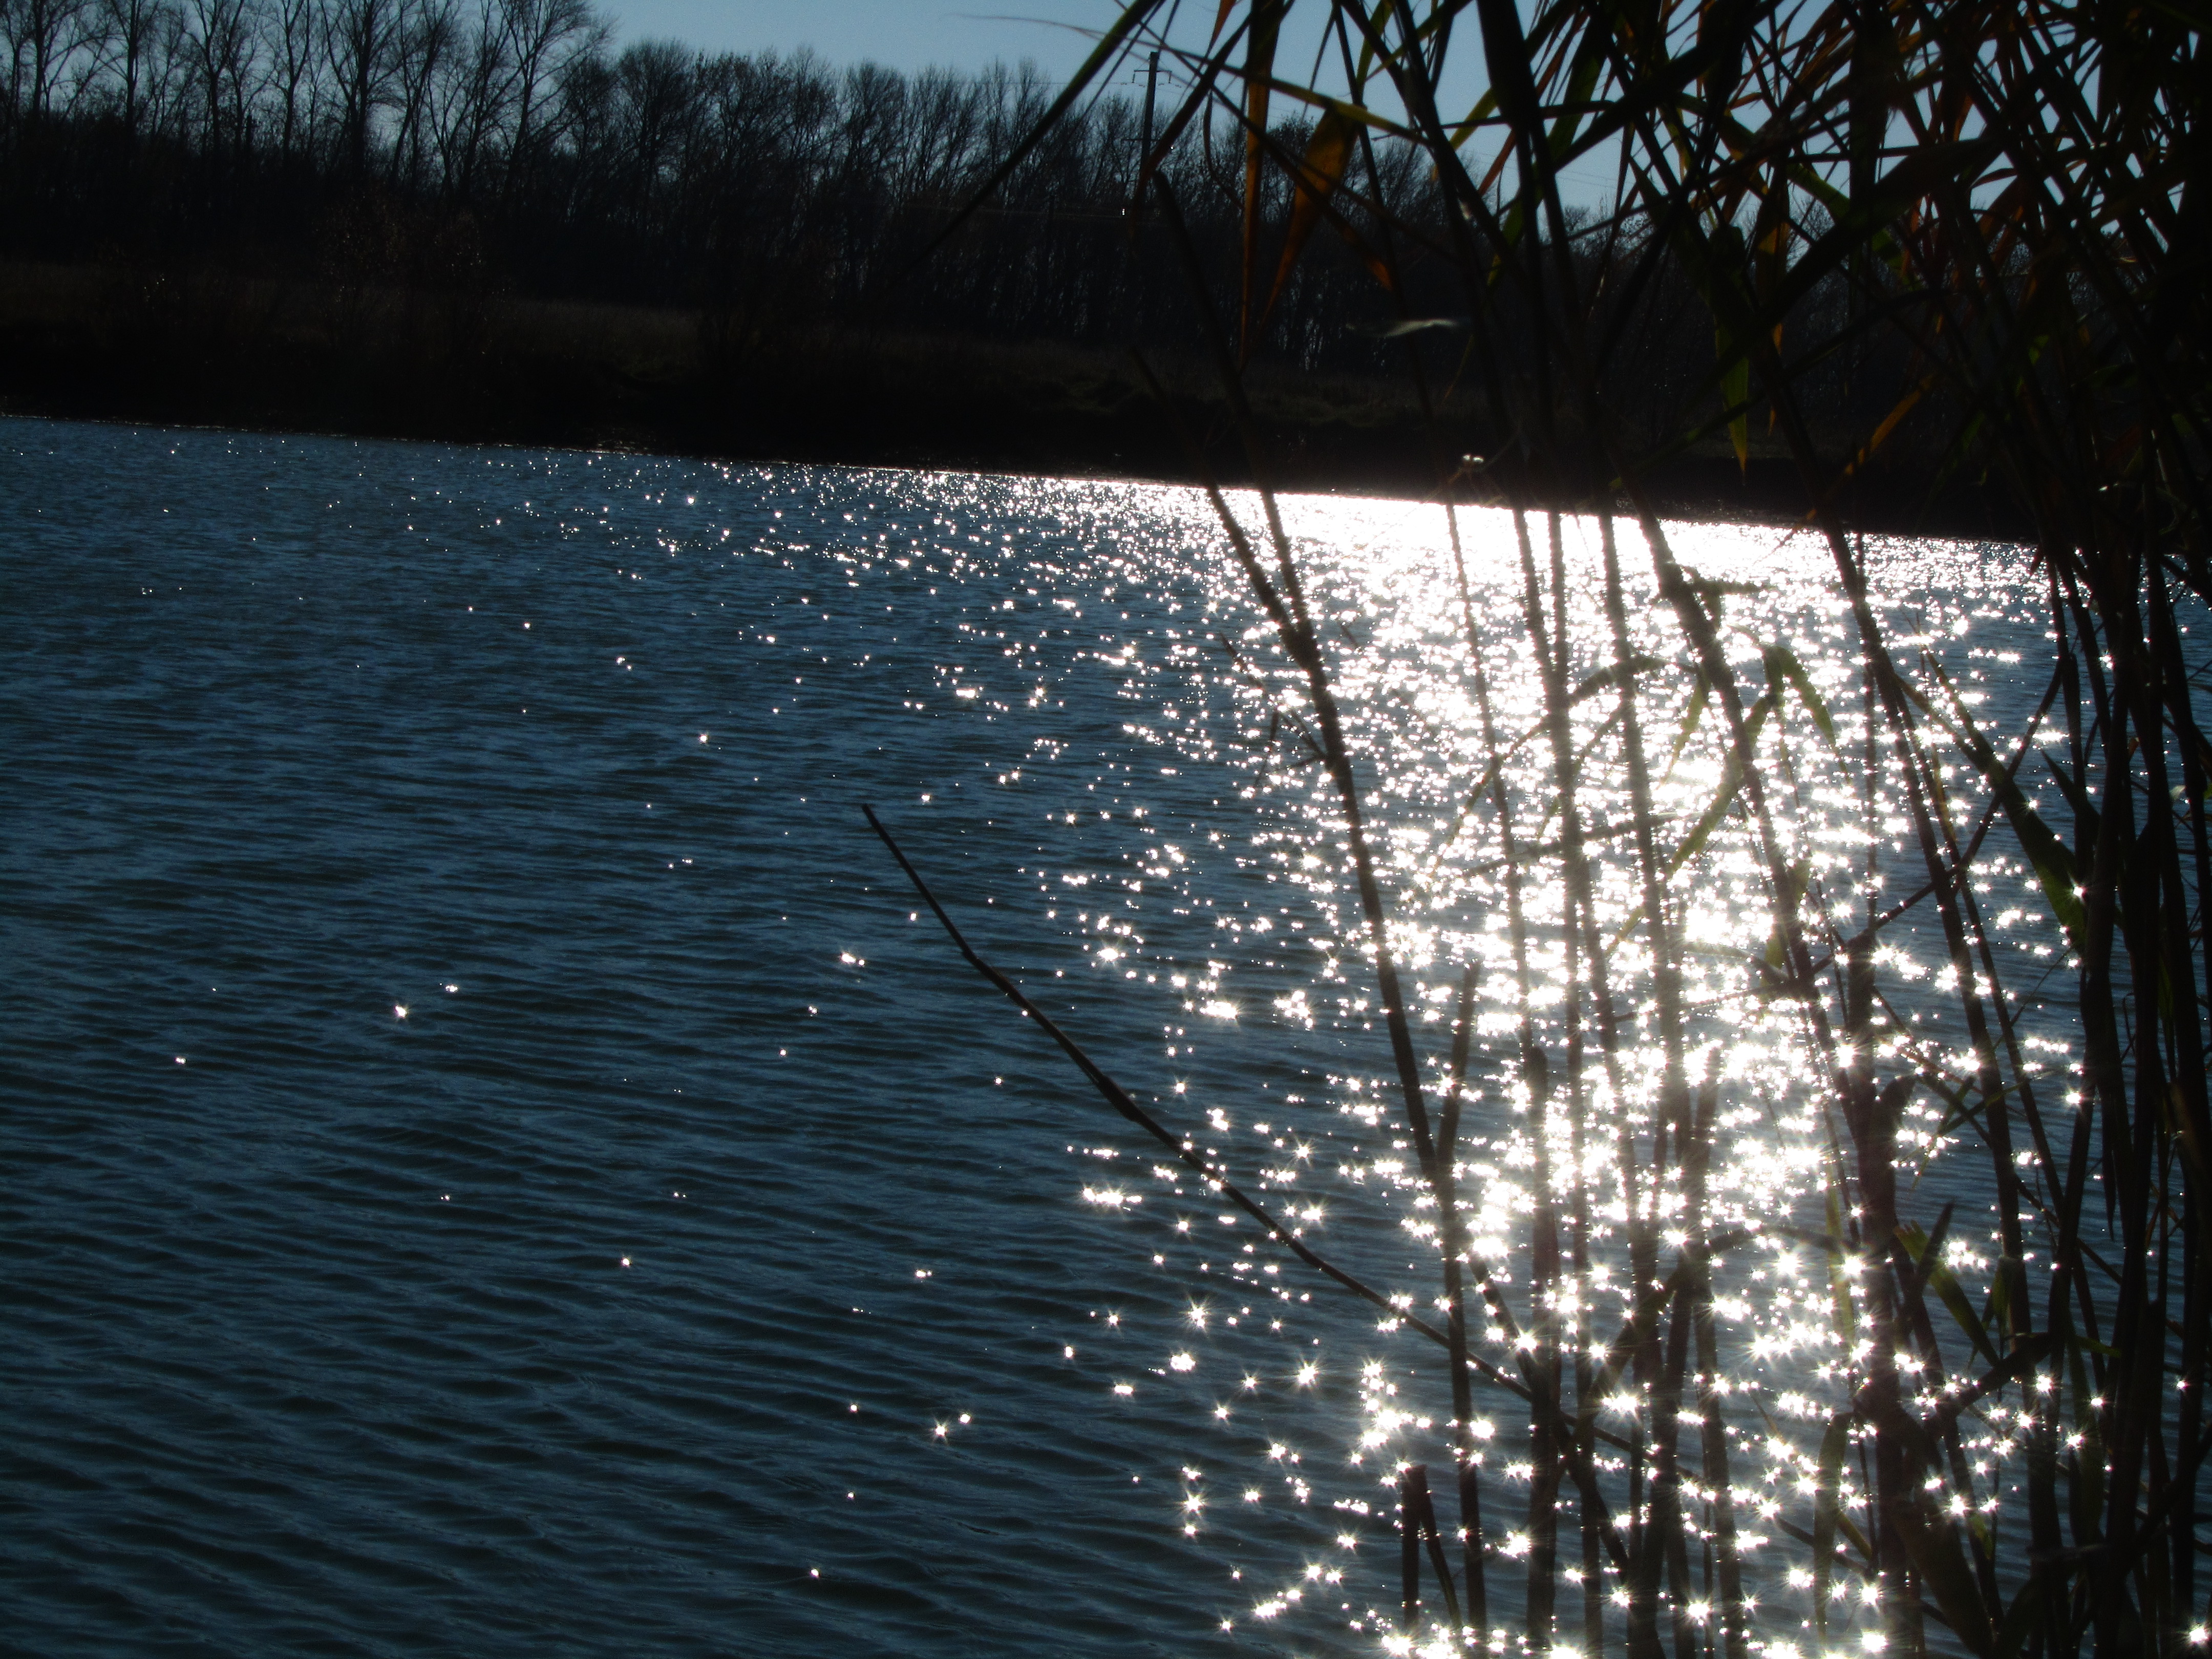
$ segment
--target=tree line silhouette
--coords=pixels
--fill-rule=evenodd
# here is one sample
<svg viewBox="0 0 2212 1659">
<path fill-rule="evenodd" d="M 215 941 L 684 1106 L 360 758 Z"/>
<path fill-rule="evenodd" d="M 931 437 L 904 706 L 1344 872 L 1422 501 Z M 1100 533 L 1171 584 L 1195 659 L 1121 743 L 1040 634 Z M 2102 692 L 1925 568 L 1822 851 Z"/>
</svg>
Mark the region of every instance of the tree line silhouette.
<svg viewBox="0 0 2212 1659">
<path fill-rule="evenodd" d="M 1184 279 L 1170 249 L 1133 246 L 1126 216 L 1142 147 L 1141 87 L 1126 85 L 1060 124 L 943 249 L 919 258 L 1044 112 L 1056 89 L 1030 65 L 970 73 L 834 68 L 809 55 L 705 53 L 665 40 L 620 44 L 587 0 L 8 0 L 0 9 L 11 66 L 0 112 L 0 163 L 9 209 L 0 246 L 15 258 L 220 263 L 241 273 L 447 287 L 479 284 L 540 297 L 701 307 L 733 333 L 843 319 L 988 337 L 1120 345 L 1139 331 L 1179 339 L 1191 329 Z M 1267 350 L 1305 367 L 1376 367 L 1377 295 L 1354 260 L 1325 252 L 1303 263 L 1278 304 Z M 1243 213 L 1243 135 L 1200 121 L 1181 137 L 1170 170 L 1184 183 L 1192 233 L 1212 264 L 1233 258 Z M 1387 161 L 1405 210 L 1425 186 L 1409 151 Z M 1295 152 L 1307 131 L 1293 122 L 1277 138 Z"/>
<path fill-rule="evenodd" d="M 1082 467 L 1086 458 L 1175 476 L 1185 454 L 1124 362 L 1115 386 L 1066 394 L 1067 363 L 1036 357 L 1014 385 L 1004 348 L 1154 349 L 1171 383 L 1212 384 L 1204 347 L 1224 317 L 1251 366 L 1290 375 L 1271 418 L 1315 434 L 1304 462 L 1341 476 L 1426 477 L 1433 446 L 1493 453 L 1502 446 L 1480 377 L 1538 374 L 1510 344 L 1545 325 L 1500 331 L 1479 364 L 1468 354 L 1468 317 L 1518 300 L 1469 290 L 1464 240 L 1418 146 L 1373 136 L 1286 259 L 1300 166 L 1331 138 L 1297 106 L 1261 137 L 1274 164 L 1255 171 L 1237 112 L 1211 100 L 1184 123 L 1184 71 L 1171 58 L 1152 107 L 1141 65 L 1024 145 L 1060 91 L 1031 67 L 913 73 L 791 56 L 702 52 L 666 40 L 621 43 L 589 0 L 0 0 L 9 70 L 0 99 L 0 259 L 125 276 L 68 288 L 69 327 L 37 333 L 0 294 L 0 392 L 50 410 L 567 441 L 621 441 L 790 454 L 765 415 L 737 429 L 714 390 L 747 383 L 817 434 L 799 447 L 816 455 Z M 1703 446 L 1692 496 L 1744 482 L 1712 428 L 1723 404 L 1699 292 L 1648 221 L 1601 208 L 1567 216 L 1568 255 L 1622 325 L 1604 373 L 1613 408 L 1652 445 Z M 1817 408 L 1844 417 L 1882 382 L 1856 351 L 1820 368 Z M 672 320 L 649 343 L 574 308 L 651 307 Z M 569 304 L 567 319 L 520 343 L 497 326 L 530 301 Z M 888 341 L 988 343 L 997 359 L 897 359 Z M 941 452 L 892 437 L 943 428 L 945 400 L 965 398 L 969 437 Z M 1005 446 L 1036 422 L 1040 386 L 1054 381 L 1052 454 Z M 839 435 L 872 379 L 881 433 L 854 447 Z M 594 355 L 631 389 L 610 401 L 569 369 Z M 1132 234 L 1150 124 L 1161 181 Z M 1796 301 L 1814 325 L 1846 301 L 1832 280 Z M 807 416 L 797 373 L 844 383 Z M 1376 238 L 1392 247 L 1389 283 L 1376 281 Z M 1257 246 L 1267 281 L 1239 294 Z M 1427 390 L 1415 398 L 1401 370 L 1419 360 Z M 1601 279 L 1606 265 L 1638 273 L 1632 287 Z M 674 380 L 690 406 L 668 413 Z"/>
</svg>

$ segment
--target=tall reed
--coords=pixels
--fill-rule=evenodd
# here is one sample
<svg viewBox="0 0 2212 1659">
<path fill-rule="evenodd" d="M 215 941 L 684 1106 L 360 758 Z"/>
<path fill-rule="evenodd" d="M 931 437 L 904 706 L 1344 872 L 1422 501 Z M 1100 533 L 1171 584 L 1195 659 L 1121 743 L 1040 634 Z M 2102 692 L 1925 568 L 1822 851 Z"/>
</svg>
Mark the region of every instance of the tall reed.
<svg viewBox="0 0 2212 1659">
<path fill-rule="evenodd" d="M 2199 7 L 1905 0 L 1312 0 L 1331 50 L 1310 82 L 1277 61 L 1287 0 L 1228 0 L 1186 40 L 1161 0 L 1128 6 L 1045 126 L 1127 52 L 1162 51 L 1188 89 L 1156 141 L 1133 218 L 1182 249 L 1231 403 L 1285 276 L 1322 229 L 1353 246 L 1391 306 L 1413 258 L 1449 264 L 1466 314 L 1397 319 L 1416 381 L 1463 374 L 1489 399 L 1496 453 L 1437 466 L 1463 615 L 1465 706 L 1484 754 L 1436 860 L 1496 872 L 1456 901 L 1502 909 L 1503 973 L 1469 962 L 1450 1000 L 1449 1058 L 1426 1053 L 1401 927 L 1421 884 L 1384 816 L 1346 680 L 1362 647 L 1330 631 L 1270 489 L 1285 486 L 1248 421 L 1240 434 L 1262 489 L 1256 526 L 1212 492 L 1228 543 L 1280 652 L 1272 685 L 1328 777 L 1433 1250 L 1441 1322 L 1405 1321 L 1448 1350 L 1453 1562 L 1421 1454 L 1402 1462 L 1406 1640 L 1739 1657 L 1840 1643 L 1839 1589 L 1856 1583 L 1863 1649 L 1984 1656 L 2178 1653 L 2206 1641 L 2196 1536 L 2208 1435 L 2202 1408 L 2212 1239 L 2195 1197 L 2212 1138 L 2204 1040 L 2212 979 L 2201 908 L 2212 876 L 2189 618 L 2212 593 L 2207 552 L 2206 20 Z M 1999 493 L 2049 617 L 2039 705 L 2012 730 L 1984 730 L 1972 693 L 1888 629 L 1863 525 L 1886 500 L 1885 457 L 1907 443 Z M 1801 489 L 1802 532 L 1825 550 L 1857 676 L 1846 697 L 1824 694 L 1784 640 L 1744 640 L 1728 591 L 1681 561 L 1650 485 L 1695 444 L 1784 456 Z M 1757 881 L 1765 940 L 1735 957 L 1730 992 L 1794 1054 L 1819 1168 L 1802 1212 L 1744 1223 L 1712 1182 L 1751 1098 L 1717 1060 L 1713 1005 L 1692 996 L 1695 885 L 1734 860 Z M 1831 1286 L 1827 1406 L 1802 1433 L 1740 1384 L 1750 1340 L 1719 1287 L 1778 1243 L 1812 1250 Z M 1208 112 L 1244 136 L 1247 218 L 1241 265 L 1224 285 L 1191 246 L 1168 156 Z M 1998 877 L 2027 872 L 2075 983 L 2069 1045 L 2038 1032 L 1982 904 Z M 1510 1237 L 1470 1200 L 1471 1051 L 1485 1037 L 1493 1078 L 1525 1109 L 1528 1202 Z M 1716 341 L 1711 374 L 1656 434 L 1620 415 L 1638 338 L 1688 292 Z M 1478 614 L 1461 535 L 1474 505 L 1509 515 L 1516 661 L 1534 667 L 1534 720 L 1499 707 L 1501 635 Z M 1930 1122 L 1985 1164 L 1994 1249 L 1977 1251 L 1969 1218 L 1916 1195 Z M 1528 1476 L 1518 1515 L 1485 1482 L 1478 1415 L 1502 1403 L 1526 1422 Z M 1799 771 L 1815 758 L 1854 799 L 1859 852 L 1839 854 L 1808 835 Z M 1382 187 L 1378 149 L 1412 145 L 1433 172 L 1441 211 L 1409 216 Z M 1489 84 L 1469 108 L 1443 108 L 1455 58 L 1479 51 Z M 1937 941 L 1936 993 L 1906 981 L 1912 928 Z M 1770 1527 L 1793 1553 L 1785 1590 L 1747 1552 Z M 1571 211 L 1563 173 L 1614 181 L 1600 210 Z M 1702 751 L 1717 781 L 1686 809 L 1680 768 Z M 1270 116 L 1289 105 L 1316 118 L 1286 147 Z"/>
</svg>

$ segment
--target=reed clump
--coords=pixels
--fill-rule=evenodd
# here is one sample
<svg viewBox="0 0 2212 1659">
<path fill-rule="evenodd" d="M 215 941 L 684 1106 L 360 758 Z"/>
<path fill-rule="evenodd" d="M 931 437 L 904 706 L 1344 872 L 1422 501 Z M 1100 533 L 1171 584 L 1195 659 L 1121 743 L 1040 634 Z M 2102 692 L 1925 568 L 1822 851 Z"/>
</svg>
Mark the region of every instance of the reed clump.
<svg viewBox="0 0 2212 1659">
<path fill-rule="evenodd" d="M 1495 453 L 1435 458 L 1464 614 L 1462 720 L 1480 732 L 1442 838 L 1391 818 L 1373 747 L 1391 718 L 1358 702 L 1375 647 L 1331 626 L 1330 578 L 1286 534 L 1271 489 L 1296 485 L 1248 423 L 1235 436 L 1262 492 L 1255 525 L 1214 490 L 1224 534 L 1275 648 L 1255 681 L 1320 774 L 1394 1070 L 1436 1315 L 1341 1270 L 1047 1024 L 1109 1100 L 1316 1267 L 1449 1355 L 1448 1416 L 1400 1462 L 1403 1645 L 1692 1654 L 1963 1651 L 1990 1659 L 2187 1652 L 2207 1640 L 2199 1557 L 2211 1230 L 2196 1200 L 2209 1156 L 2206 768 L 2190 624 L 2212 594 L 2205 534 L 2208 325 L 2204 17 L 2196 7 L 1875 0 L 1225 3 L 1186 39 L 1163 3 L 1139 0 L 1104 37 L 1087 76 L 1155 49 L 1182 72 L 1134 191 L 1139 234 L 1182 249 L 1230 405 L 1287 275 L 1316 238 L 1349 246 L 1392 304 L 1415 257 L 1455 272 L 1459 309 L 1399 317 L 1411 384 L 1465 383 L 1488 401 Z M 2044 612 L 2043 658 L 2005 665 L 2007 696 L 1985 702 L 1890 623 L 1865 528 L 1884 456 L 1904 445 L 2002 493 L 2027 538 L 2016 568 Z M 1826 689 L 1678 553 L 1650 483 L 1686 450 L 1717 441 L 1786 456 L 1852 672 Z M 1793 1421 L 1745 1379 L 1756 1341 L 1729 1276 L 1783 1246 L 1812 1258 L 1827 1327 Z M 1191 250 L 1172 155 L 1198 118 L 1226 122 L 1246 146 L 1243 256 L 1227 290 Z M 1747 1219 L 1715 1178 L 1760 1112 L 1793 1117 L 1813 1155 L 1793 1210 Z M 1632 386 L 1645 331 L 1687 325 L 1713 339 L 1710 372 L 1656 425 Z M 1470 1135 L 1478 1085 L 1522 1109 L 1520 1205 L 1488 1206 Z M 1510 617 L 1479 616 L 1460 532 L 1474 507 L 1503 510 Z M 2027 987 L 1987 902 L 2002 878 L 2058 939 L 2045 984 Z M 1757 1021 L 1795 1081 L 1765 1097 L 1719 1063 L 1723 1004 Z M 1700 887 L 1729 872 L 1756 907 L 1749 941 L 1721 952 L 1697 932 Z M 1409 921 L 1454 914 L 1494 945 L 1413 963 Z M 1477 1427 L 1492 1411 L 1514 1421 L 1527 1466 L 1507 1484 Z M 1440 211 L 1400 212 L 1391 155 L 1428 169 Z M 1311 76 L 1278 59 L 1294 13 L 1327 45 Z M 1921 1194 L 1937 1143 L 1977 1213 Z M 1805 788 L 1817 769 L 1844 836 L 1821 838 Z M 1567 173 L 1613 179 L 1607 200 L 1570 211 Z M 1487 67 L 1480 94 L 1445 106 L 1470 52 Z M 1300 147 L 1279 143 L 1285 102 L 1312 118 Z M 1532 704 L 1504 704 L 1516 662 L 1533 675 Z"/>
</svg>

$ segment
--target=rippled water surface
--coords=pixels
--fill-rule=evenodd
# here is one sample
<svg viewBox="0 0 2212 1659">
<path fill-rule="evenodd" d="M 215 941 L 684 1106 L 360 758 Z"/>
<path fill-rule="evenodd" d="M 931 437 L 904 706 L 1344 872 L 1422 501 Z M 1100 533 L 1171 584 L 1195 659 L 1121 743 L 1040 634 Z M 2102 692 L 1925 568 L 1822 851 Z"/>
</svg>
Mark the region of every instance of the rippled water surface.
<svg viewBox="0 0 2212 1659">
<path fill-rule="evenodd" d="M 1404 1162 L 1334 842 L 1237 574 L 1200 498 L 1159 489 L 10 423 L 0 427 L 3 560 L 0 934 L 7 945 L 0 1528 L 7 1648 L 28 1653 L 1112 1653 L 1362 1645 L 1395 1600 L 1384 1449 L 1423 1431 L 1420 1371 L 1439 1369 L 1167 1166 L 929 928 L 860 810 L 872 802 L 968 927 L 1139 1095 L 1389 1290 L 1433 1294 L 1396 1207 Z M 1402 505 L 1292 503 L 1339 634 L 1422 1006 L 1431 1020 L 1467 962 L 1504 969 L 1498 876 L 1462 823 L 1486 750 L 1465 679 L 1437 664 L 1465 620 L 1437 515 Z M 1743 1111 L 1720 1202 L 1749 1216 L 1802 1202 L 1818 1158 L 1784 1041 L 1759 1008 L 1728 1009 L 1747 873 L 1715 863 L 1692 931 L 1713 946 L 1699 981 Z M 1951 548 L 1896 565 L 1899 625 L 1951 654 L 1995 721 L 2034 704 L 2004 658 L 2039 635 L 1999 555 Z M 1700 532 L 1691 550 L 1847 713 L 1856 686 L 1818 555 L 1769 532 Z M 1470 1106 L 1471 1200 L 1504 1250 L 1540 1133 L 1502 1085 Z M 1493 720 L 1516 736 L 1536 707 L 1505 627 L 1520 591 L 1509 537 L 1479 514 L 1468 532 L 1477 625 L 1502 629 Z M 1760 1262 L 1764 1388 L 1817 1394 L 1814 1283 Z M 1717 775 L 1694 744 L 1669 786 L 1692 817 Z M 1818 843 L 1828 810 L 1811 757 L 1791 827 Z M 2051 953 L 2027 918 L 2008 945 L 2024 964 Z"/>
</svg>

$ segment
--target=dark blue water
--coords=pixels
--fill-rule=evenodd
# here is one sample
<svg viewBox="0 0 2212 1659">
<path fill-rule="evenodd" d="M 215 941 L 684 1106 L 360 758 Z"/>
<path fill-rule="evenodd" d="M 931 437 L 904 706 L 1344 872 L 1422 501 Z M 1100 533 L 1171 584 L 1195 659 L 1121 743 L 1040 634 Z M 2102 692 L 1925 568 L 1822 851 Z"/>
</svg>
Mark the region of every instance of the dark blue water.
<svg viewBox="0 0 2212 1659">
<path fill-rule="evenodd" d="M 1296 740 L 1300 688 L 1270 654 L 1202 499 L 1160 489 L 0 422 L 0 946 L 9 977 L 0 1055 L 0 1650 L 35 1655 L 994 1655 L 1369 1651 L 1395 1616 L 1395 1469 L 1447 1458 L 1438 1356 L 1399 1320 L 1340 1297 L 1120 1120 L 930 926 L 860 811 L 875 804 L 971 933 L 1161 1116 L 1402 1310 L 1434 1297 L 1432 1229 L 1409 1176 L 1330 790 Z M 1505 730 L 1536 730 L 1512 526 L 1470 514 L 1467 611 L 1435 512 L 1309 498 L 1289 509 L 1346 707 L 1425 1044 L 1437 1049 L 1462 962 L 1490 962 L 1464 1132 L 1478 1242 L 1510 1261 L 1535 1140 L 1562 1128 L 1525 1114 L 1498 880 L 1460 809 L 1485 767 L 1461 618 L 1474 612 Z M 1735 1090 L 1714 1188 L 1748 1218 L 1819 1212 L 1820 1140 L 1801 1042 L 1716 948 L 1693 968 Z M 1883 570 L 1899 638 L 1940 651 L 1996 730 L 2021 727 L 2040 695 L 2036 602 L 2002 550 L 1901 546 Z M 1820 551 L 1773 533 L 1677 526 L 1678 550 L 1709 574 L 1746 578 L 1739 638 L 1786 639 L 1846 713 L 1859 682 Z M 1826 1287 L 1750 1254 L 1718 1309 L 1741 1393 L 1815 1439 L 1826 1420 Z M 2023 865 L 1994 916 L 2039 1041 L 2072 1041 L 2054 934 Z M 1512 1620 L 1527 1418 L 1504 1395 L 1482 1411 L 1498 1619 Z M 1682 890 L 1698 936 L 1723 948 L 1765 937 L 1759 865 L 1716 845 Z M 1860 846 L 1855 793 L 1806 737 L 1792 806 L 1810 850 Z M 1914 1201 L 1986 1203 L 1983 1164 L 1933 1163 Z M 1760 1557 L 1765 1615 L 1791 1641 L 1803 1615 L 1779 1549 Z M 1692 822 L 1721 775 L 1719 752 L 1687 752 L 1668 809 Z M 1913 997 L 1934 929 L 1899 926 L 1897 996 Z M 1651 732 L 1689 731 L 1687 673 L 1656 690 Z M 1626 916 L 1641 891 L 1616 839 L 1599 890 Z M 1543 759 L 1524 743 L 1514 787 L 1545 822 Z M 1540 930 L 1564 890 L 1538 863 L 1528 893 Z M 1590 1293 L 1596 1337 L 1620 1319 L 1620 1280 Z M 1673 653 L 1661 608 L 1639 602 L 1636 626 Z"/>
<path fill-rule="evenodd" d="M 1181 1529 L 1212 1379 L 1163 1367 L 1186 1293 L 1156 1265 L 1160 1226 L 1079 1200 L 1107 1122 L 1056 1058 L 924 927 L 859 809 L 878 802 L 993 948 L 1040 983 L 1091 963 L 1085 1031 L 1109 1051 L 1158 1056 L 1164 1006 L 1110 994 L 1067 915 L 1076 863 L 1118 878 L 1164 821 L 1199 850 L 1235 817 L 1220 775 L 1169 766 L 1127 728 L 1144 665 L 1109 653 L 1175 627 L 1171 579 L 1102 601 L 1128 560 L 1172 561 L 1195 518 L 1179 498 L 1067 486 L 16 422 L 2 424 L 0 917 L 9 1008 L 1 1030 L 0 1648 L 24 1654 L 1182 1653 L 1205 1650 L 1249 1603 L 1224 1539 Z M 1346 1523 L 1291 1506 L 1268 1522 L 1278 1554 Z M 1247 1454 L 1268 1434 L 1259 1397 L 1224 1436 Z M 1203 952 L 1218 918 L 1151 915 Z M 1285 1367 L 1315 1343 L 1303 1325 L 1267 1334 Z"/>
</svg>

